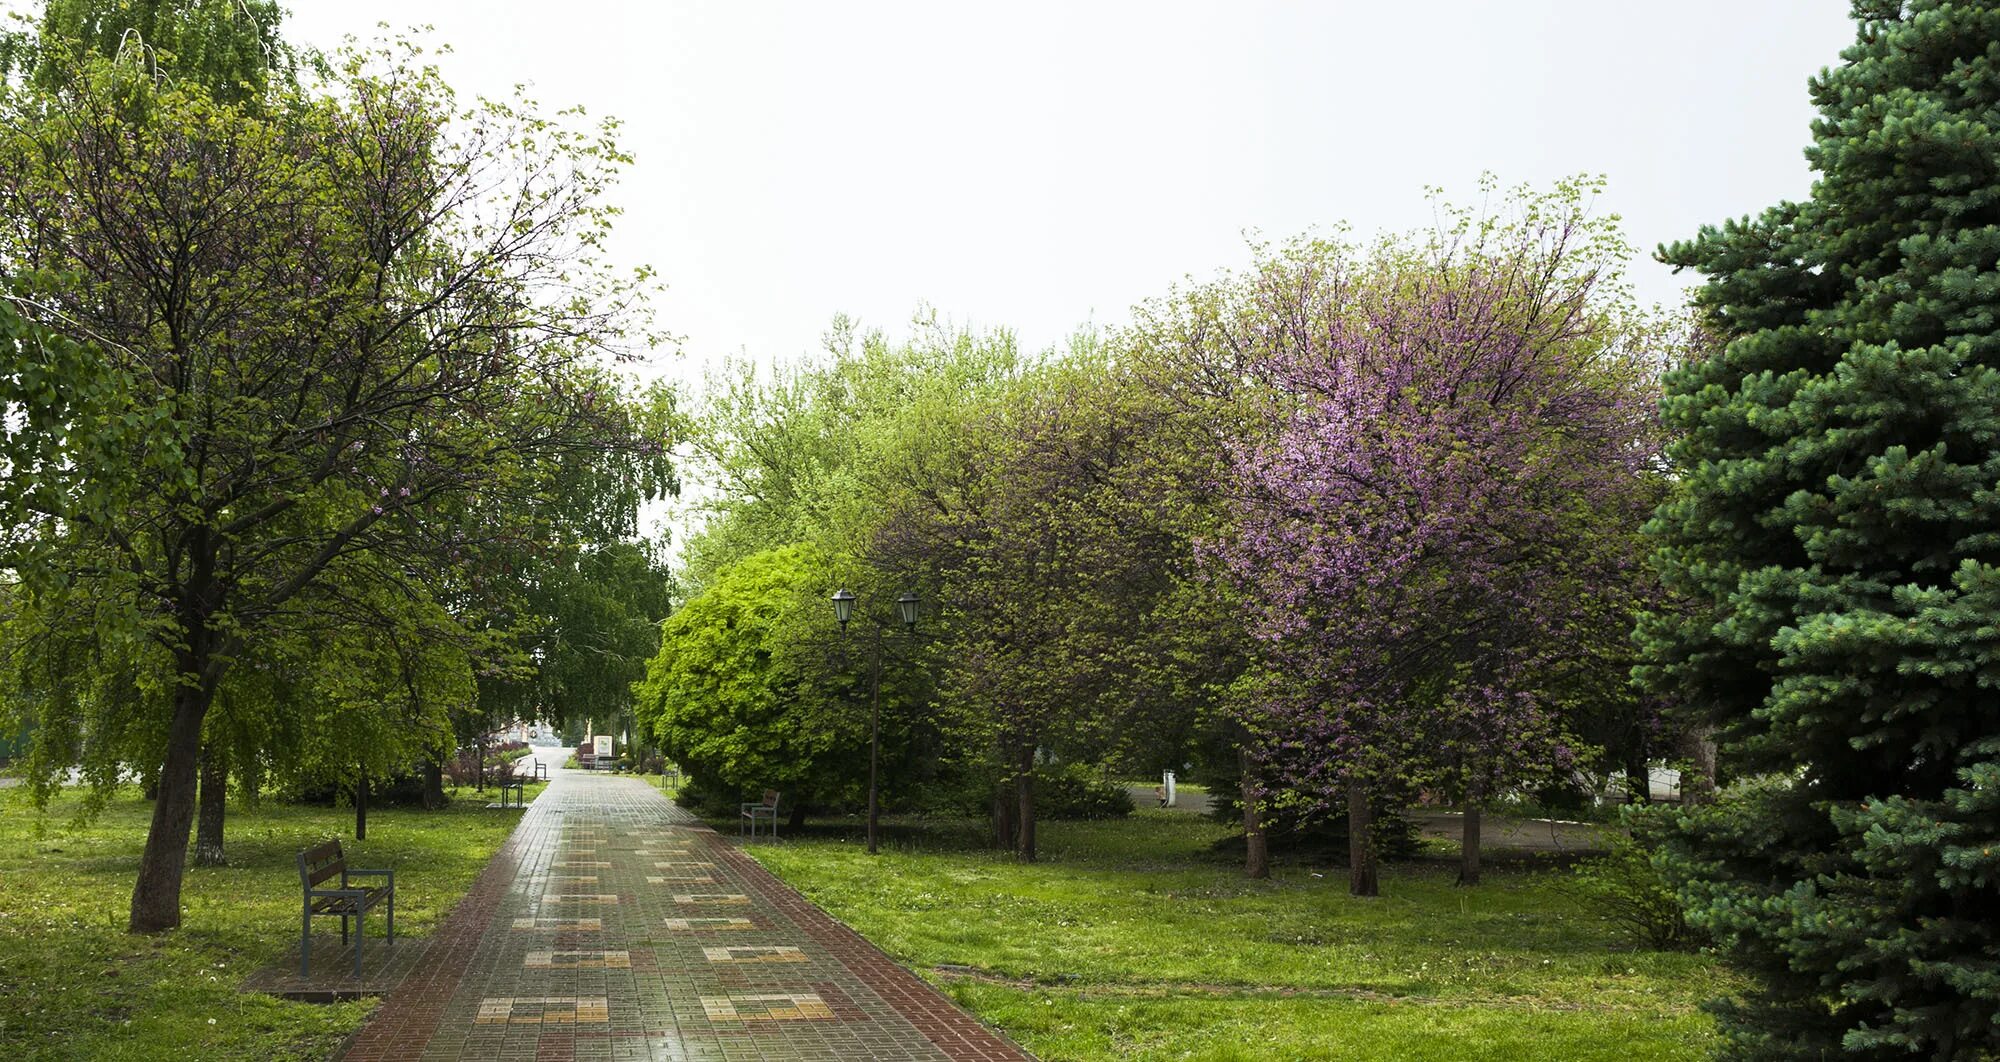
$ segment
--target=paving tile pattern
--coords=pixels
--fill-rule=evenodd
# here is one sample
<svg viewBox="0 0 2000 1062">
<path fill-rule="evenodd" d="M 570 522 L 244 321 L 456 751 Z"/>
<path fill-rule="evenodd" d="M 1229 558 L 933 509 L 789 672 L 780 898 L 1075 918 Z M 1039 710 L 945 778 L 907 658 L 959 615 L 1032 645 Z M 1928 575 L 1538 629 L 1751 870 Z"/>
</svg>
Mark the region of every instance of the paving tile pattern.
<svg viewBox="0 0 2000 1062">
<path fill-rule="evenodd" d="M 679 1062 L 906 1062 L 1027 1060 L 1029 1056 L 796 893 L 642 780 L 560 769 L 398 988 L 347 1046 L 348 1060 L 673 1060 Z"/>
</svg>

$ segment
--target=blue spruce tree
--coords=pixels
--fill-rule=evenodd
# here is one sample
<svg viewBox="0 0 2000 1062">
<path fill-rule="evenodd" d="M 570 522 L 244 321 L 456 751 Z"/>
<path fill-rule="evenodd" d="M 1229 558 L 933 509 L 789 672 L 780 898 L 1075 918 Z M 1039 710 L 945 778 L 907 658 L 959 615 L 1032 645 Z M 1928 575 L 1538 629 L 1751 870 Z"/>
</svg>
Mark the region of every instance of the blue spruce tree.
<svg viewBox="0 0 2000 1062">
<path fill-rule="evenodd" d="M 1842 66 L 1813 79 L 1813 194 L 1663 250 L 1664 260 L 1705 273 L 1699 304 L 1715 337 L 1709 354 L 1671 376 L 1664 411 L 1679 437 L 1671 452 L 1679 484 L 1654 521 L 1660 573 L 1691 607 L 1644 624 L 1642 680 L 1714 725 L 1736 784 L 1722 805 L 1673 816 L 1660 857 L 1694 921 L 1713 930 L 1753 988 L 1718 1008 L 1732 1058 L 2000 1058 L 2000 5 L 1988 0 L 1860 0 L 1853 5 L 1859 33 Z"/>
</svg>

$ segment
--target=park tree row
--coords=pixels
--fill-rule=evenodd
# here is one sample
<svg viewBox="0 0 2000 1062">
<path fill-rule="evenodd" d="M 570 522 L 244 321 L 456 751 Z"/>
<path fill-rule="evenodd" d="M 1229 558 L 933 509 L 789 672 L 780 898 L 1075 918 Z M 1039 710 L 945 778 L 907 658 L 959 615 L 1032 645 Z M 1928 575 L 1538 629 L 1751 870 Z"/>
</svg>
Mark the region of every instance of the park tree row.
<svg viewBox="0 0 2000 1062">
<path fill-rule="evenodd" d="M 103 793 L 133 775 L 157 796 L 129 916 L 137 932 L 177 926 L 182 872 L 199 803 L 200 857 L 219 859 L 229 778 L 248 794 L 267 784 L 350 787 L 364 809 L 369 781 L 423 766 L 435 791 L 438 763 L 494 719 L 623 704 L 666 608 L 664 571 L 634 536 L 638 504 L 671 488 L 664 392 L 641 392 L 616 367 L 647 340 L 638 279 L 605 270 L 596 252 L 615 212 L 604 196 L 624 163 L 610 126 L 542 114 L 526 99 L 463 106 L 414 45 L 397 39 L 328 56 L 297 56 L 278 38 L 276 5 L 238 2 L 122 3 L 52 0 L 35 30 L 7 37 L 0 107 L 0 474 L 0 721 L 32 733 L 28 769 L 43 797 L 76 767 Z"/>
<path fill-rule="evenodd" d="M 1149 302 L 1123 327 L 1078 335 L 1058 352 L 1023 354 L 1007 332 L 975 333 L 924 317 L 901 345 L 837 320 L 824 358 L 765 372 L 745 366 L 713 378 L 687 432 L 715 501 L 683 559 L 690 599 L 670 620 L 640 699 L 640 716 L 699 781 L 731 794 L 781 787 L 805 803 L 852 803 L 868 762 L 870 669 L 881 639 L 883 732 L 894 799 L 907 804 L 940 785 L 989 810 L 997 842 L 1034 859 L 1039 786 L 1063 785 L 1076 768 L 1130 775 L 1201 758 L 1239 788 L 1252 874 L 1268 873 L 1263 820 L 1347 818 L 1356 892 L 1373 893 L 1373 816 L 1427 794 L 1468 808 L 1464 877 L 1477 880 L 1479 806 L 1600 767 L 1663 733 L 1659 709 L 1627 684 L 1635 615 L 1659 599 L 1638 530 L 1661 493 L 1656 381 L 1686 338 L 1633 307 L 1615 272 L 1628 253 L 1612 221 L 1589 216 L 1590 183 L 1569 182 L 1545 194 L 1513 193 L 1491 216 L 1449 212 L 1438 230 L 1369 244 L 1317 239 L 1258 249 L 1250 269 Z M 839 631 L 827 598 L 838 587 L 857 593 L 862 619 Z M 916 630 L 902 631 L 891 603 L 907 591 L 923 603 Z"/>
</svg>

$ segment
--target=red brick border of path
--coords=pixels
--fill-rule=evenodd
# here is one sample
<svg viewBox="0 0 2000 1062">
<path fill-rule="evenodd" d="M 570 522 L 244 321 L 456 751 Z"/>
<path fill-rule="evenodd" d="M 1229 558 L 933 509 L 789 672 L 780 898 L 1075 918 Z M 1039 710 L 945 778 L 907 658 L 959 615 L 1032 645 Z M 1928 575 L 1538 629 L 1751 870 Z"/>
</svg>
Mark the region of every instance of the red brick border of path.
<svg viewBox="0 0 2000 1062">
<path fill-rule="evenodd" d="M 897 963 L 854 930 L 836 920 L 735 847 L 717 839 L 714 851 L 738 872 L 745 887 L 756 891 L 772 910 L 781 912 L 952 1059 L 974 1062 L 1034 1062 L 1033 1056 L 953 1003 L 937 989 Z"/>
<path fill-rule="evenodd" d="M 433 934 L 429 950 L 395 991 L 379 1006 L 333 1057 L 351 1062 L 379 1062 L 411 1058 L 420 1053 L 436 1033 L 448 1004 L 452 1001 L 494 915 L 518 873 L 524 849 L 535 842 L 536 830 L 523 829 L 524 819 L 479 874 L 473 885 Z"/>
</svg>

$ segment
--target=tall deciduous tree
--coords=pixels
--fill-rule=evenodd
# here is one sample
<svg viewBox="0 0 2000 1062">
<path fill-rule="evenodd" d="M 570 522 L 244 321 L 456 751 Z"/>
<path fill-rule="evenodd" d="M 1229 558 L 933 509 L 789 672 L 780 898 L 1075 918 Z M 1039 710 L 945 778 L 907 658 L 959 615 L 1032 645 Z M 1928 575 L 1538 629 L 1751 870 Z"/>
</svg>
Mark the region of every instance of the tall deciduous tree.
<svg viewBox="0 0 2000 1062">
<path fill-rule="evenodd" d="M 1103 357 L 1085 344 L 1065 358 L 1028 374 L 964 428 L 984 444 L 985 462 L 954 509 L 931 512 L 927 556 L 942 619 L 940 694 L 961 742 L 985 761 L 1008 794 L 995 816 L 1022 862 L 1037 859 L 1037 766 L 1051 756 L 1097 761 L 1118 744 L 1121 728 L 1140 725 L 1147 703 L 1135 650 L 1147 644 L 1136 633 L 1171 585 L 1172 534 L 1151 519 L 1139 441 L 1146 430 L 1148 405 L 1124 401 L 1130 393 L 1105 385 L 1111 377 Z"/>
<path fill-rule="evenodd" d="M 406 48 L 345 55 L 316 94 L 270 93 L 252 107 L 112 62 L 85 58 L 47 94 L 11 97 L 0 155 L 0 254 L 14 271 L 8 295 L 23 318 L 97 352 L 79 378 L 109 397 L 80 416 L 46 417 L 31 407 L 6 419 L 13 449 L 40 454 L 33 482 L 8 481 L 7 565 L 22 575 L 21 597 L 44 632 L 84 632 L 141 696 L 120 699 L 102 682 L 45 701 L 69 713 L 41 721 L 52 730 L 97 725 L 157 750 L 158 798 L 131 906 L 135 932 L 176 926 L 201 735 L 217 691 L 266 624 L 311 622 L 309 603 L 346 569 L 440 602 L 448 588 L 432 585 L 468 548 L 534 531 L 516 524 L 552 471 L 589 454 L 642 483 L 658 472 L 592 360 L 624 335 L 629 288 L 596 268 L 593 254 L 614 213 L 601 198 L 623 157 L 605 129 L 578 131 L 512 103 L 459 112 L 447 87 Z M 109 758 L 132 753 L 135 741 L 90 741 L 84 751 Z"/>
<path fill-rule="evenodd" d="M 1244 338 L 1270 391 L 1275 434 L 1237 444 L 1235 465 L 1246 507 L 1238 525 L 1212 543 L 1216 560 L 1241 584 L 1271 666 L 1249 725 L 1297 790 L 1348 809 L 1352 892 L 1371 896 L 1377 889 L 1371 827 L 1376 804 L 1440 779 L 1476 800 L 1566 757 L 1559 721 L 1540 678 L 1561 655 L 1578 605 L 1627 574 L 1631 558 L 1599 547 L 1599 524 L 1638 526 L 1637 490 L 1648 448 L 1645 360 L 1598 287 L 1617 250 L 1615 231 L 1582 218 L 1574 186 L 1519 203 L 1517 219 L 1470 220 L 1414 248 L 1387 243 L 1365 258 L 1336 246 L 1303 244 L 1267 263 L 1255 290 L 1260 328 Z"/>
<path fill-rule="evenodd" d="M 1744 1000 L 1721 1007 L 1728 1053 L 1742 1058 L 1991 1058 L 2000 1052 L 2000 842 L 2000 716 L 1995 710 L 2000 641 L 2000 123 L 2000 10 L 1987 2 L 1864 0 L 1853 5 L 1860 33 L 1841 66 L 1812 81 L 1814 194 L 1666 249 L 1664 258 L 1708 274 L 1698 300 L 1722 342 L 1672 377 L 1664 413 L 1682 435 L 1670 454 L 1680 482 L 1657 516 L 1660 572 L 1697 607 L 1654 619 L 1641 630 L 1653 657 L 1645 681 L 1707 715 L 1734 770 L 1766 779 L 1710 813 L 1675 817 L 1666 860 L 1693 922 L 1715 931 L 1754 985 Z"/>
</svg>

